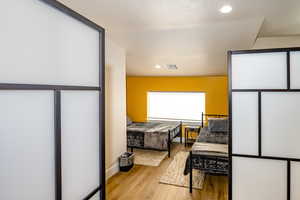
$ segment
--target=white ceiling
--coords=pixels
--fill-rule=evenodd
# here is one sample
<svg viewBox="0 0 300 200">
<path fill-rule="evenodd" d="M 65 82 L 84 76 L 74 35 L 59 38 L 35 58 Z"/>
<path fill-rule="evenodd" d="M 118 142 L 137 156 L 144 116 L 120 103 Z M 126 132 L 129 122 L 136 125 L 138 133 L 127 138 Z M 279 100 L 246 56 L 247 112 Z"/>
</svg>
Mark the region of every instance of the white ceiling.
<svg viewBox="0 0 300 200">
<path fill-rule="evenodd" d="M 226 74 L 226 51 L 233 49 L 248 49 L 252 47 L 255 41 L 258 36 L 272 36 L 295 35 L 300 34 L 300 0 L 84 0 L 59 0 L 63 3 L 102 26 L 107 30 L 107 35 L 116 43 L 126 50 L 127 60 L 127 75 L 157 76 L 187 76 L 210 75 L 221 75 Z M 224 4 L 228 4 L 232 5 L 233 9 L 232 13 L 226 15 L 219 13 L 218 9 Z M 166 64 L 176 64 L 179 69 L 175 71 L 168 70 L 164 67 L 160 69 L 153 68 L 157 64 L 164 66 Z"/>
</svg>

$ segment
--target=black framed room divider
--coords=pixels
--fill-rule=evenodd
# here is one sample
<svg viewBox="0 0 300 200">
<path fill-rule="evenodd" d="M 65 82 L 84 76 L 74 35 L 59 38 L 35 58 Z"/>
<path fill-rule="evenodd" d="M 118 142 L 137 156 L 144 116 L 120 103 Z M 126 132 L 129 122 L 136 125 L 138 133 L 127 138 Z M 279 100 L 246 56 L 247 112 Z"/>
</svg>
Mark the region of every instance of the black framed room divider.
<svg viewBox="0 0 300 200">
<path fill-rule="evenodd" d="M 0 199 L 11 200 L 23 199 L 28 200 L 67 200 L 96 199 L 105 200 L 105 29 L 55 0 L 6 0 L 1 2 L 0 15 L 1 32 L 0 45 L 0 125 Z"/>
<path fill-rule="evenodd" d="M 230 158 L 229 195 L 229 200 L 249 200 L 251 199 L 262 200 L 270 199 L 275 200 L 295 200 L 300 199 L 300 148 L 299 144 L 300 138 L 300 57 L 300 48 L 282 48 L 278 49 L 247 50 L 237 51 L 228 51 L 229 96 L 230 140 L 229 146 Z"/>
</svg>

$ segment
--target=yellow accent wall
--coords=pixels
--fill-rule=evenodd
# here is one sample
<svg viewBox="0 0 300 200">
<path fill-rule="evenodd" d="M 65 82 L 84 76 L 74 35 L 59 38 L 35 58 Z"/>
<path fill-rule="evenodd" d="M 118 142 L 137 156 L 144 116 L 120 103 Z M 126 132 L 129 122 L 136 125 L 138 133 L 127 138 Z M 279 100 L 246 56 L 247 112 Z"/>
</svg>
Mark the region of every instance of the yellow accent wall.
<svg viewBox="0 0 300 200">
<path fill-rule="evenodd" d="M 127 114 L 131 117 L 133 121 L 138 122 L 142 122 L 147 120 L 147 91 L 175 91 L 180 92 L 184 91 L 205 92 L 206 94 L 206 113 L 213 114 L 228 114 L 228 97 L 227 76 L 212 76 L 190 77 L 145 77 L 127 76 Z"/>
</svg>

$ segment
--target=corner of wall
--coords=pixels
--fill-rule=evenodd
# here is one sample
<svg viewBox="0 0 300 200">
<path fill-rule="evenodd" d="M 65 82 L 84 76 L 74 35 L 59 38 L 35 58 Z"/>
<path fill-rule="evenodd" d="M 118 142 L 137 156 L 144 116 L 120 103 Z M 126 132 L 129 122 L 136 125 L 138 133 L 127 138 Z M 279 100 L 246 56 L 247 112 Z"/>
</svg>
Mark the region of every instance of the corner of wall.
<svg viewBox="0 0 300 200">
<path fill-rule="evenodd" d="M 119 167 L 118 162 L 115 162 L 110 168 L 106 169 L 106 181 L 113 176 L 119 172 Z"/>
<path fill-rule="evenodd" d="M 106 37 L 106 81 L 106 89 L 105 93 L 106 97 L 106 104 L 105 108 L 106 120 L 106 142 L 106 173 L 107 179 L 114 175 L 119 171 L 118 164 L 118 157 L 127 150 L 126 147 L 126 81 L 126 54 L 124 49 L 120 47 L 112 41 Z"/>
</svg>

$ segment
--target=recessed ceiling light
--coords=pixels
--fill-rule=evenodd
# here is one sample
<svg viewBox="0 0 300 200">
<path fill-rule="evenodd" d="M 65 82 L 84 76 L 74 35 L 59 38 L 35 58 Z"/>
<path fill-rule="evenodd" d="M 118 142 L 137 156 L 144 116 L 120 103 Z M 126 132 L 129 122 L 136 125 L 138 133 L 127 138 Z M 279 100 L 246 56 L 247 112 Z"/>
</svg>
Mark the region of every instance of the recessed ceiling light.
<svg viewBox="0 0 300 200">
<path fill-rule="evenodd" d="M 226 14 L 231 12 L 232 10 L 232 6 L 228 5 L 224 5 L 223 7 L 219 9 L 220 12 Z"/>
<path fill-rule="evenodd" d="M 161 67 L 161 65 L 155 65 L 156 70 L 157 69 L 160 69 Z"/>
</svg>

